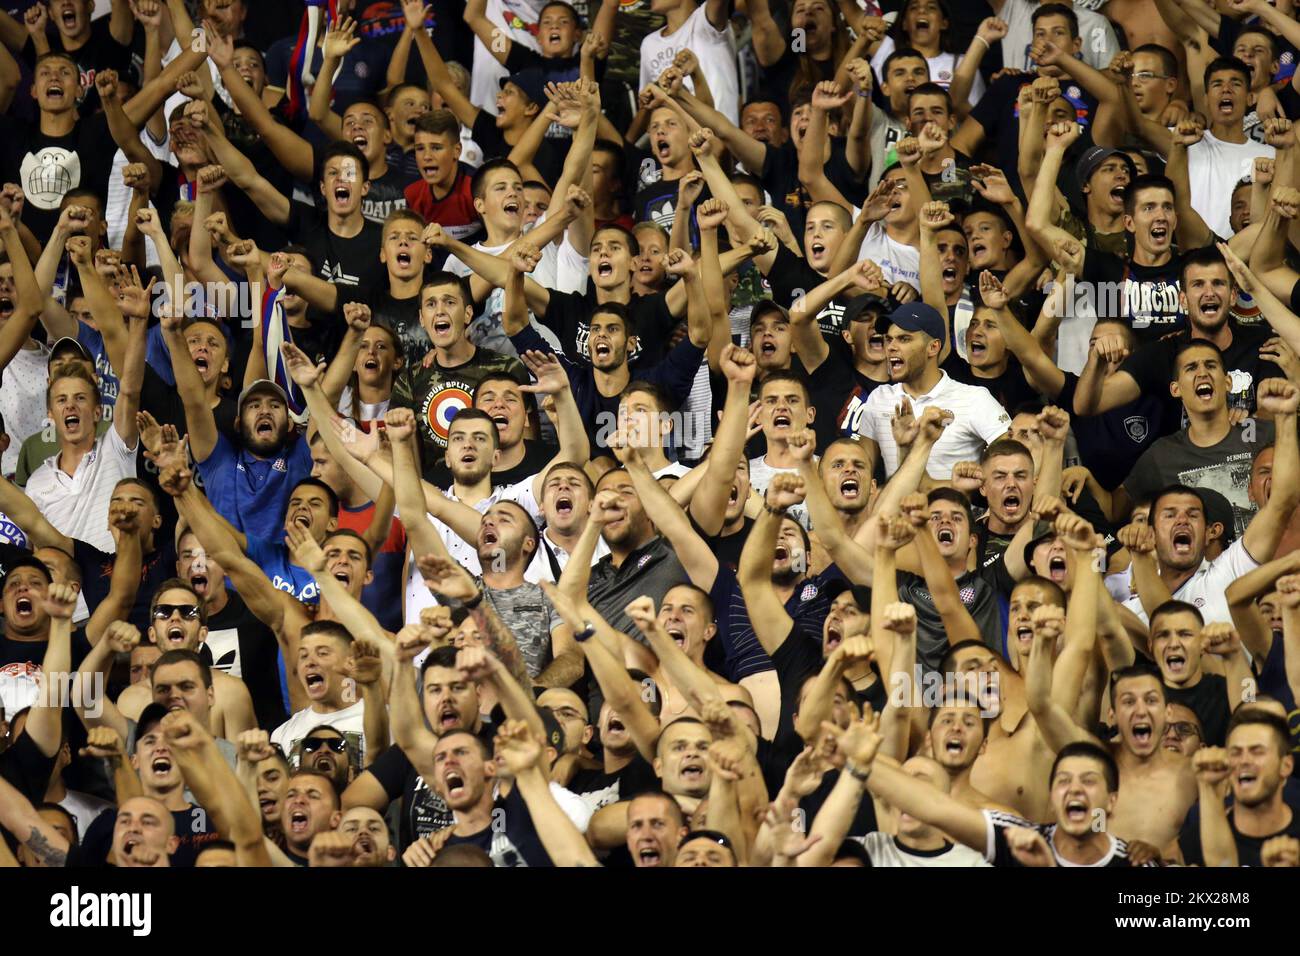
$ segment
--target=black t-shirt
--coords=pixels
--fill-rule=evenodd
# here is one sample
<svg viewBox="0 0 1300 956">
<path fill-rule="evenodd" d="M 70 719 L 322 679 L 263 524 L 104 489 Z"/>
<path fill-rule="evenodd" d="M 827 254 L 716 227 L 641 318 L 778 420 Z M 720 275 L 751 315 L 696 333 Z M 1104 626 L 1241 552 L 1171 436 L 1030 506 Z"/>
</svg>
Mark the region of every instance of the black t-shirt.
<svg viewBox="0 0 1300 956">
<path fill-rule="evenodd" d="M 109 30 L 110 16 L 103 16 L 91 21 L 89 40 L 77 50 L 67 50 L 61 33 L 51 25 L 47 32 L 51 52 L 66 52 L 77 64 L 81 92 L 79 110 L 83 116 L 90 116 L 101 108 L 100 100 L 94 84 L 96 74 L 103 70 L 116 70 L 121 79 L 132 82 L 138 89 L 140 81 L 133 60 L 130 46 L 119 44 Z M 37 57 L 32 39 L 27 36 L 22 51 L 22 57 L 28 69 L 33 69 Z M 53 19 L 55 13 L 51 11 L 48 18 Z M 6 4 L 6 8 L 13 9 L 13 4 Z"/>
<path fill-rule="evenodd" d="M 802 374 L 809 386 L 811 406 L 818 411 L 813 424 L 818 449 L 823 450 L 843 433 L 840 427 L 841 414 L 846 403 L 854 392 L 856 381 L 851 356 L 843 342 L 831 340 L 827 357 L 812 373 L 807 372 L 799 358 L 792 355 L 791 364 L 793 370 Z"/>
<path fill-rule="evenodd" d="M 555 333 L 565 354 L 575 361 L 589 363 L 588 344 L 590 315 L 597 305 L 594 285 L 588 282 L 587 293 L 550 291 L 549 304 L 540 319 L 541 324 Z M 638 295 L 633 293 L 627 306 L 637 337 L 637 345 L 629 355 L 629 366 L 635 379 L 638 366 L 643 362 L 648 367 L 661 362 L 676 321 L 667 307 L 665 293 Z"/>
<path fill-rule="evenodd" d="M 1187 320 L 1180 304 L 1182 257 L 1174 254 L 1165 265 L 1145 266 L 1105 253 L 1089 254 L 1085 262 L 1085 281 L 1123 284 L 1119 302 L 1120 314 L 1129 324 L 1141 345 L 1171 333 L 1184 331 Z M 1098 303 L 1098 310 L 1111 307 L 1104 299 Z M 1163 391 L 1168 392 L 1166 379 Z"/>
<path fill-rule="evenodd" d="M 811 267 L 805 259 L 795 254 L 783 244 L 779 244 L 773 264 L 766 277 L 772 291 L 771 300 L 787 310 L 803 295 L 825 282 L 827 278 Z M 817 320 L 819 327 L 831 346 L 844 344 L 839 335 L 843 325 L 844 310 L 851 296 L 837 296 L 818 313 Z"/>
<path fill-rule="evenodd" d="M 405 299 L 398 299 L 392 296 L 386 285 L 381 290 L 377 290 L 371 304 L 372 317 L 375 322 L 393 331 L 398 338 L 404 361 L 407 366 L 420 363 L 433 346 L 426 332 L 420 323 L 419 294 Z"/>
<path fill-rule="evenodd" d="M 368 180 L 369 188 L 362 198 L 362 214 L 367 221 L 382 226 L 387 216 L 396 209 L 405 208 L 405 188 L 420 177 L 400 164 L 390 164 L 382 177 Z M 318 179 L 322 167 L 321 154 L 323 150 L 319 146 L 312 146 L 314 175 Z"/>
<path fill-rule="evenodd" d="M 1005 75 L 989 85 L 984 95 L 971 111 L 970 117 L 978 122 L 984 130 L 984 144 L 995 153 L 997 167 L 1002 170 L 1014 189 L 1019 183 L 1018 171 L 1019 135 L 1018 97 L 1021 87 L 1032 84 L 1036 75 Z M 1062 167 L 1061 188 L 1066 195 L 1073 195 L 1077 190 L 1073 185 L 1073 170 L 1079 156 L 1093 145 L 1089 122 L 1097 107 L 1095 99 L 1069 78 L 1062 78 L 1061 91 L 1075 104 L 1077 120 L 1085 126 L 1084 133 L 1068 150 Z"/>
<path fill-rule="evenodd" d="M 1141 456 L 1161 434 L 1166 404 L 1158 391 L 1153 393 L 1145 391 L 1135 401 L 1095 416 L 1075 416 L 1071 423 L 1082 462 L 1104 488 L 1112 490 L 1124 482 Z M 1072 410 L 1079 379 L 1077 375 L 1066 372 L 1064 385 L 1056 400 L 1061 407 Z"/>
<path fill-rule="evenodd" d="M 57 222 L 64 195 L 73 188 L 89 188 L 100 196 L 106 196 L 113 157 L 117 148 L 109 133 L 106 119 L 102 113 L 79 120 L 68 135 L 55 137 L 42 133 L 38 124 L 30 124 L 16 118 L 0 116 L 0 174 L 5 182 L 17 182 L 24 191 L 23 221 L 42 244 L 47 242 Z"/>
<path fill-rule="evenodd" d="M 184 810 L 173 811 L 175 834 L 179 839 L 179 845 L 169 860 L 172 867 L 193 867 L 199 853 L 206 844 L 221 839 L 214 822 L 206 811 L 196 805 Z M 69 852 L 67 863 L 68 867 L 102 867 L 108 865 L 108 857 L 112 849 L 113 835 L 118 808 L 112 808 L 104 811 L 91 822 L 81 843 Z"/>
<path fill-rule="evenodd" d="M 211 667 L 243 680 L 251 696 L 258 725 L 266 729 L 276 728 L 288 718 L 280 682 L 280 655 L 278 643 L 273 632 L 249 610 L 242 597 L 232 590 L 228 590 L 228 602 L 222 609 L 208 618 L 206 639 L 200 650 L 200 655 Z"/>
<path fill-rule="evenodd" d="M 769 97 L 780 105 L 784 115 L 788 113 L 792 86 L 798 77 L 800 63 L 804 63 L 811 68 L 816 78 L 813 83 L 833 80 L 836 72 L 836 59 L 832 56 L 824 60 L 816 60 L 811 55 L 794 52 L 791 43 L 787 42 L 786 48 L 778 60 L 770 66 L 760 68 L 760 88 L 762 96 Z"/>
<path fill-rule="evenodd" d="M 168 539 L 161 540 L 155 535 L 155 549 L 143 557 L 141 580 L 134 604 L 128 618 L 129 622 L 143 632 L 147 630 L 150 622 L 149 612 L 153 596 L 163 582 L 175 576 L 177 555 L 174 544 Z M 103 552 L 81 540 L 73 539 L 73 557 L 80 569 L 82 577 L 82 588 L 88 608 L 94 610 L 109 593 L 112 572 L 115 562 L 115 555 Z"/>
<path fill-rule="evenodd" d="M 773 205 L 784 212 L 795 236 L 802 238 L 808 208 L 812 205 L 812 198 L 800 181 L 798 173 L 798 156 L 793 144 L 788 142 L 778 147 L 767 145 L 762 168 L 758 174 L 764 188 L 770 194 Z M 831 137 L 831 154 L 824 167 L 827 178 L 846 200 L 856 206 L 862 206 L 868 195 L 869 176 L 859 177 L 848 163 L 845 146 L 846 140 L 839 137 Z"/>
<path fill-rule="evenodd" d="M 440 796 L 428 787 L 399 746 L 389 748 L 374 761 L 368 769 L 380 783 L 390 800 L 401 799 L 400 807 L 398 843 L 399 851 L 403 851 L 415 841 L 454 824 L 454 815 Z"/>
<path fill-rule="evenodd" d="M 874 390 L 887 382 L 877 382 L 862 374 L 855 366 L 853 370 L 853 388 L 846 397 L 838 415 L 838 429 L 840 433 L 850 435 L 861 434 L 859 427 L 865 414 L 867 399 Z"/>
<path fill-rule="evenodd" d="M 46 652 L 48 641 L 17 641 L 0 633 L 0 675 L 15 677 L 25 673 L 32 674 L 31 667 L 40 670 Z M 72 631 L 70 644 L 72 666 L 76 668 L 92 648 L 82 628 L 76 628 Z"/>
<path fill-rule="evenodd" d="M 321 209 L 295 200 L 291 202 L 287 231 L 293 241 L 304 246 L 313 262 L 318 276 L 339 286 L 339 302 L 358 301 L 369 303 L 373 289 L 387 285 L 386 269 L 378 258 L 382 242 L 382 227 L 375 222 L 365 221 L 360 231 L 353 237 L 345 238 L 330 232 L 327 215 Z"/>
<path fill-rule="evenodd" d="M 496 123 L 496 117 L 486 110 L 481 110 L 472 125 L 472 138 L 482 151 L 484 161 L 508 157 L 512 148 Z M 546 183 L 554 189 L 563 171 L 565 150 L 560 141 L 544 137 L 533 159 L 533 164 Z"/>
<path fill-rule="evenodd" d="M 1175 687 L 1165 683 L 1165 696 L 1168 702 L 1187 706 L 1195 712 L 1201 723 L 1203 732 L 1203 741 L 1206 746 L 1223 747 L 1226 741 L 1227 728 L 1231 715 L 1227 693 L 1227 681 L 1223 675 L 1205 673 L 1197 683 L 1190 687 Z"/>
<path fill-rule="evenodd" d="M 1274 837 L 1285 836 L 1300 838 L 1300 818 L 1292 808 L 1289 822 L 1282 830 L 1262 837 L 1244 835 L 1237 829 L 1233 810 L 1229 806 L 1227 814 L 1238 856 L 1238 865 L 1245 867 L 1262 867 L 1261 852 L 1263 844 Z M 1189 866 L 1205 866 L 1201 840 L 1199 810 L 1197 805 L 1184 822 L 1178 840 L 1185 864 Z"/>
<path fill-rule="evenodd" d="M 578 770 L 565 788 L 577 795 L 594 811 L 602 807 L 622 800 L 626 800 L 642 792 L 659 789 L 659 783 L 652 766 L 638 752 L 624 768 L 608 774 L 603 768 Z"/>
<path fill-rule="evenodd" d="M 837 784 L 842 770 L 830 770 L 825 774 L 816 790 L 799 801 L 799 808 L 810 827 Z M 879 829 L 873 800 L 870 793 L 864 793 L 845 838 L 860 838 Z"/>
<path fill-rule="evenodd" d="M 739 562 L 746 540 L 754 524 L 753 519 L 744 517 L 741 528 L 733 534 L 708 536 L 707 541 L 710 550 L 721 564 L 726 566 L 734 575 L 737 571 Z"/>
<path fill-rule="evenodd" d="M 897 576 L 900 601 L 913 605 L 917 612 L 918 628 L 918 662 L 928 671 L 937 672 L 949 646 L 948 638 L 924 577 L 900 571 Z M 1000 651 L 1005 630 L 996 586 L 982 572 L 964 572 L 956 581 L 960 598 L 977 625 L 984 641 L 989 647 Z"/>
<path fill-rule="evenodd" d="M 1266 326 L 1244 326 L 1230 319 L 1231 343 L 1223 350 L 1226 373 L 1229 379 L 1228 407 L 1241 409 L 1253 414 L 1258 385 L 1265 378 L 1284 378 L 1284 373 L 1274 363 L 1260 358 L 1259 349 L 1273 332 Z M 1173 376 L 1176 354 L 1184 345 L 1192 340 L 1190 330 L 1184 330 L 1178 334 L 1147 344 L 1129 356 L 1120 369 L 1133 377 L 1143 395 L 1160 396 L 1165 404 L 1163 421 L 1180 424 L 1182 416 L 1181 402 L 1169 394 L 1169 385 Z"/>
<path fill-rule="evenodd" d="M 964 384 L 985 387 L 1005 410 L 1011 411 L 1025 403 L 1036 401 L 1038 395 L 1026 380 L 1021 364 L 1015 357 L 1008 354 L 1006 370 L 993 378 L 979 377 L 968 363 L 953 351 L 942 367 L 954 381 Z"/>
<path fill-rule="evenodd" d="M 467 843 L 477 846 L 492 857 L 493 863 L 498 867 L 548 867 L 553 865 L 536 832 L 536 827 L 517 786 L 514 786 L 508 796 L 496 799 L 491 822 L 482 830 L 468 837 L 453 835 L 447 841 L 447 846 Z"/>
<path fill-rule="evenodd" d="M 43 802 L 55 761 L 53 757 L 46 757 L 25 730 L 0 755 L 0 776 L 34 805 Z"/>
</svg>

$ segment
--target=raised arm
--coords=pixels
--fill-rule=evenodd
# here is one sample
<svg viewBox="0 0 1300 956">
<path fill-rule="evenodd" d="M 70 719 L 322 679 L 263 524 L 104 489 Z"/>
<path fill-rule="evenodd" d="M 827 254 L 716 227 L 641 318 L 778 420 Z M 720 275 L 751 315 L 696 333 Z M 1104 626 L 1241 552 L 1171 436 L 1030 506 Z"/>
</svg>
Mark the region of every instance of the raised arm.
<svg viewBox="0 0 1300 956">
<path fill-rule="evenodd" d="M 1228 819 L 1224 800 L 1231 768 L 1226 750 L 1220 747 L 1203 747 L 1193 755 L 1193 767 L 1196 773 L 1198 792 L 1200 839 L 1203 859 L 1206 867 L 1235 867 L 1240 865 L 1234 831 Z"/>
<path fill-rule="evenodd" d="M 503 724 L 497 736 L 497 753 L 512 775 L 531 816 L 534 830 L 553 864 L 562 867 L 599 865 L 586 839 L 562 809 L 551 791 L 545 768 L 544 735 L 538 733 L 524 721 L 512 719 Z"/>
<path fill-rule="evenodd" d="M 322 65 L 310 94 L 308 107 L 310 118 L 328 135 L 336 139 L 341 137 L 342 129 L 338 115 L 330 108 L 333 95 L 333 80 L 347 54 L 361 42 L 361 38 L 354 35 L 356 24 L 350 17 L 344 16 L 326 33 L 322 46 Z"/>
<path fill-rule="evenodd" d="M 742 550 L 737 575 L 749 617 L 757 639 L 769 656 L 774 654 L 791 634 L 794 623 L 777 594 L 771 580 L 772 566 L 782 519 L 790 507 L 802 502 L 805 497 L 805 482 L 803 478 L 788 474 L 779 473 L 774 475 L 768 487 L 762 512 L 757 517 Z"/>
<path fill-rule="evenodd" d="M 718 571 L 718 559 L 693 527 L 685 511 L 655 479 L 641 457 L 639 449 L 631 445 L 613 445 L 613 449 L 631 478 L 642 507 L 661 535 L 670 543 L 692 582 L 705 591 L 711 590 Z"/>
<path fill-rule="evenodd" d="M 706 536 L 716 536 L 722 529 L 731 492 L 735 484 L 736 471 L 741 462 L 748 424 L 750 388 L 756 371 L 756 362 L 751 352 L 729 344 L 723 351 L 720 363 L 721 369 L 727 380 L 727 390 L 721 422 L 715 430 L 713 443 L 710 449 L 703 476 L 690 500 L 688 508 L 691 517 Z"/>
<path fill-rule="evenodd" d="M 1300 500 L 1300 450 L 1297 446 L 1297 410 L 1300 406 L 1300 388 L 1283 379 L 1265 379 L 1257 388 L 1257 409 L 1272 414 L 1275 427 L 1275 450 L 1273 483 L 1268 500 L 1251 520 L 1242 537 L 1244 547 L 1256 561 L 1271 560 Z"/>
</svg>

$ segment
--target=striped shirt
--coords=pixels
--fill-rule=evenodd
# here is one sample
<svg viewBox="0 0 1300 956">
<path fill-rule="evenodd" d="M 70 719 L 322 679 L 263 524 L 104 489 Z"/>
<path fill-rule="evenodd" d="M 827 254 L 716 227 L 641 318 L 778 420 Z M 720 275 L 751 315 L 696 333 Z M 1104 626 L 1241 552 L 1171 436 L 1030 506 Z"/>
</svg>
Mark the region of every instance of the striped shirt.
<svg viewBox="0 0 1300 956">
<path fill-rule="evenodd" d="M 984 448 L 1005 433 L 1010 426 L 1010 416 L 985 387 L 958 383 L 942 371 L 938 382 L 927 394 L 908 397 L 918 420 L 925 408 L 932 406 L 953 412 L 954 420 L 945 430 L 931 452 L 927 469 L 930 476 L 937 479 L 950 478 L 955 463 L 977 460 Z M 893 437 L 890 422 L 895 409 L 905 395 L 902 383 L 890 383 L 878 386 L 867 398 L 859 427 L 860 434 L 874 440 L 879 446 L 887 475 L 892 476 L 899 466 L 898 447 Z"/>
</svg>

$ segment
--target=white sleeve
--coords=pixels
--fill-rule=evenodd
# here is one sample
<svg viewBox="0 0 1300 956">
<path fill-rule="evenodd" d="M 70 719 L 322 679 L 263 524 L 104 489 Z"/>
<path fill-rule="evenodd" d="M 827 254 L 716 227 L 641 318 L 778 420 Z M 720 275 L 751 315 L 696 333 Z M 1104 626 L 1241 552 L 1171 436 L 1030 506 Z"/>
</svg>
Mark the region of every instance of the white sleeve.
<svg viewBox="0 0 1300 956">
<path fill-rule="evenodd" d="M 585 294 L 589 276 L 589 259 L 581 254 L 571 243 L 566 230 L 557 254 L 555 281 L 555 291 Z"/>
<path fill-rule="evenodd" d="M 1004 435 L 1010 426 L 1010 415 L 985 387 L 979 386 L 978 391 L 983 394 L 978 395 L 972 406 L 973 416 L 970 425 L 987 444 Z"/>
</svg>

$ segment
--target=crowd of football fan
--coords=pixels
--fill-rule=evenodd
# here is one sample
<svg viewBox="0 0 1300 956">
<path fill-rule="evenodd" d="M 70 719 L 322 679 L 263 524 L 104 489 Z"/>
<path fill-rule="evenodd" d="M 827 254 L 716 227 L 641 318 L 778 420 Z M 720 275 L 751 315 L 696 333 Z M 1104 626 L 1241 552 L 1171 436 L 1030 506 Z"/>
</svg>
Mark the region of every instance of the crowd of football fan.
<svg viewBox="0 0 1300 956">
<path fill-rule="evenodd" d="M 1300 145 L 1300 31 L 1291 0 L 792 0 L 374 0 L 7 0 L 0 12 L 0 573 L 0 866 L 1300 866 Z"/>
</svg>

